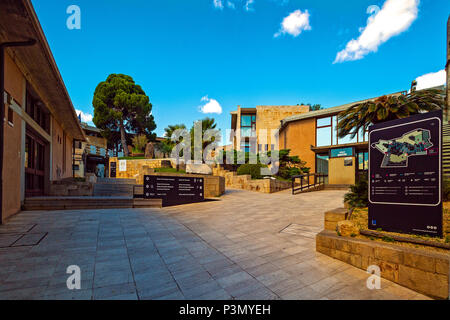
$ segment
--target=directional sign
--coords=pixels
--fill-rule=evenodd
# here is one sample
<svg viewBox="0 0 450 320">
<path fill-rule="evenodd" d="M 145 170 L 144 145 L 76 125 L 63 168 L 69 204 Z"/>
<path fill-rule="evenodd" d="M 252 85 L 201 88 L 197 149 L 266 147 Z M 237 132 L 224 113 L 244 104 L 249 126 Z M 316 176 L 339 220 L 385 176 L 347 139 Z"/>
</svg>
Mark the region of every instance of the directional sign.
<svg viewBox="0 0 450 320">
<path fill-rule="evenodd" d="M 441 171 L 442 155 L 441 139 L 442 123 L 442 111 L 435 111 L 374 125 L 369 128 L 369 229 L 375 229 L 420 234 L 424 234 L 432 236 L 442 236 L 442 175 Z"/>
<path fill-rule="evenodd" d="M 192 177 L 168 176 L 160 176 L 146 175 L 144 178 L 144 199 L 163 199 L 163 206 L 167 206 L 191 203 L 200 202 L 204 201 L 204 178 Z"/>
</svg>

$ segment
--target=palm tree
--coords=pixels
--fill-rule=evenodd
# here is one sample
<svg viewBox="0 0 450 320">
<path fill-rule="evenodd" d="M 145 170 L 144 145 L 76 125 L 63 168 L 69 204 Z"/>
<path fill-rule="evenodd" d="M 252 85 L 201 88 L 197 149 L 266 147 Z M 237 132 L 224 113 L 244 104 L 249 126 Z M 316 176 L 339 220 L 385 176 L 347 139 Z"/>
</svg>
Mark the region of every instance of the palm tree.
<svg viewBox="0 0 450 320">
<path fill-rule="evenodd" d="M 165 134 L 164 135 L 166 139 L 162 142 L 160 144 L 160 150 L 164 153 L 171 154 L 172 151 L 176 144 L 175 142 L 171 140 L 171 138 L 173 134 L 176 130 L 186 130 L 186 126 L 183 124 L 177 124 L 173 125 L 170 125 L 163 130 L 165 130 Z M 179 163 L 177 160 L 176 169 L 178 172 L 179 170 Z"/>
<path fill-rule="evenodd" d="M 339 114 L 338 131 L 338 136 L 342 138 L 349 135 L 353 138 L 362 129 L 367 130 L 370 125 L 396 119 L 405 118 L 415 114 L 442 109 L 444 105 L 444 100 L 442 92 L 437 89 L 428 89 L 416 91 L 414 81 L 410 93 L 398 95 L 384 96 L 378 98 L 374 100 L 362 102 L 354 105 Z"/>
<path fill-rule="evenodd" d="M 205 135 L 206 130 L 216 130 L 217 124 L 216 125 L 215 120 L 216 119 L 207 117 L 199 121 L 201 122 L 202 128 L 202 139 Z M 194 131 L 195 123 L 194 125 L 190 130 L 191 138 L 191 155 L 193 158 L 194 154 Z M 215 138 L 212 138 L 212 141 L 202 141 L 202 153 L 209 144 L 213 143 L 217 144 L 218 141 L 215 141 Z"/>
</svg>

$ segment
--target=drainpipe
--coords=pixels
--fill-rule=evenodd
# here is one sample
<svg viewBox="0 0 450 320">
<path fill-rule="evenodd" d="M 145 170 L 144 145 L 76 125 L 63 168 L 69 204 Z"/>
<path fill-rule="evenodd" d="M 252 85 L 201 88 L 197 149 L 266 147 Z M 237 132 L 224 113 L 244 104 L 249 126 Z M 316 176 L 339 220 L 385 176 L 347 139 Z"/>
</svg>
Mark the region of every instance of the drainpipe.
<svg viewBox="0 0 450 320">
<path fill-rule="evenodd" d="M 8 42 L 0 43 L 0 106 L 0 163 L 0 225 L 3 221 L 3 168 L 4 146 L 4 127 L 5 113 L 4 92 L 5 78 L 4 80 L 5 72 L 5 67 L 4 63 L 5 59 L 5 49 L 9 47 L 20 47 L 31 46 L 35 44 L 37 40 L 31 39 L 27 41 L 17 42 Z"/>
</svg>

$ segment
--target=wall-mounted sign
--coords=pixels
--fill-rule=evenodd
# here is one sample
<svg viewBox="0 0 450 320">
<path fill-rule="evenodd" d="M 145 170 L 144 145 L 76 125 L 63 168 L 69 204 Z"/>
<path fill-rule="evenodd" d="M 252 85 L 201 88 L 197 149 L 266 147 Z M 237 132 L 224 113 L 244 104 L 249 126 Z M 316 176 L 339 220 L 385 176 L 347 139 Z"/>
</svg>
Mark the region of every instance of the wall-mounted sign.
<svg viewBox="0 0 450 320">
<path fill-rule="evenodd" d="M 344 148 L 330 149 L 330 156 L 331 158 L 342 157 L 349 157 L 354 155 L 352 147 L 348 147 Z"/>
<path fill-rule="evenodd" d="M 167 206 L 191 203 L 200 202 L 204 201 L 204 178 L 192 177 L 168 176 L 144 176 L 144 199 L 162 199 L 163 203 L 163 206 Z"/>
<path fill-rule="evenodd" d="M 123 172 L 127 171 L 127 160 L 119 160 L 119 172 Z"/>
<path fill-rule="evenodd" d="M 380 228 L 384 230 L 420 234 L 426 234 L 432 236 L 442 236 L 442 205 L 441 186 L 442 182 L 441 169 L 442 147 L 441 148 L 442 110 L 427 113 L 374 125 L 369 128 L 369 229 L 376 229 Z"/>
<path fill-rule="evenodd" d="M 344 166 L 348 166 L 346 167 L 351 166 L 349 167 L 353 166 L 353 158 L 349 157 L 351 158 L 345 158 L 344 161 Z"/>
<path fill-rule="evenodd" d="M 117 163 L 115 162 L 110 162 L 110 177 L 112 178 L 116 178 L 117 174 L 116 171 L 117 167 L 116 169 Z"/>
</svg>

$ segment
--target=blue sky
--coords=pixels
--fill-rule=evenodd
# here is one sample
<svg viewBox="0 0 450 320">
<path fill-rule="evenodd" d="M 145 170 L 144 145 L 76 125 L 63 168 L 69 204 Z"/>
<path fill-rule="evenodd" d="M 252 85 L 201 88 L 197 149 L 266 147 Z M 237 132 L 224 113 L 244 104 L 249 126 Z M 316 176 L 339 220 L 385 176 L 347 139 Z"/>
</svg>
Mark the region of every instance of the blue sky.
<svg viewBox="0 0 450 320">
<path fill-rule="evenodd" d="M 249 107 L 260 105 L 294 105 L 304 102 L 329 107 L 408 89 L 412 80 L 429 73 L 435 73 L 419 79 L 424 86 L 442 82 L 446 56 L 446 25 L 450 7 L 449 0 L 353 0 L 339 1 L 329 0 L 111 0 L 32 0 L 75 108 L 87 114 L 93 114 L 92 100 L 95 87 L 111 73 L 123 73 L 132 76 L 150 97 L 157 126 L 156 133 L 161 136 L 166 125 L 184 122 L 188 127 L 196 120 L 208 116 L 215 118 L 222 130 L 230 127 L 230 111 L 239 105 Z M 66 25 L 67 9 L 71 5 L 77 5 L 81 11 L 81 30 L 69 30 Z M 221 114 L 205 114 L 200 107 L 206 105 L 205 112 L 222 110 Z"/>
</svg>

